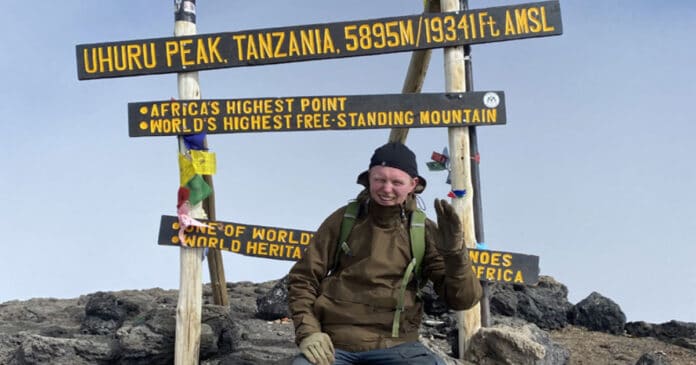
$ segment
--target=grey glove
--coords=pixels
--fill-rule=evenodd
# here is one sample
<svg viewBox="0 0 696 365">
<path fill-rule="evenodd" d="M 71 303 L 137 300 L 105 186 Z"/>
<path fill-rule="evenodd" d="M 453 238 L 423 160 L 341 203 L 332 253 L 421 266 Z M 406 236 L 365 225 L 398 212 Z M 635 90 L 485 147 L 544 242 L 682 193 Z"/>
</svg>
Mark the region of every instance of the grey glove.
<svg viewBox="0 0 696 365">
<path fill-rule="evenodd" d="M 332 342 L 328 334 L 322 332 L 318 332 L 310 335 L 302 340 L 299 345 L 299 348 L 301 352 L 307 359 L 310 363 L 318 365 L 328 365 L 333 364 L 334 360 L 335 352 Z"/>
<path fill-rule="evenodd" d="M 465 247 L 461 221 L 451 204 L 443 199 L 435 199 L 434 206 L 436 211 L 439 236 L 439 240 L 436 246 L 441 255 L 446 256 L 458 253 L 461 249 Z"/>
</svg>

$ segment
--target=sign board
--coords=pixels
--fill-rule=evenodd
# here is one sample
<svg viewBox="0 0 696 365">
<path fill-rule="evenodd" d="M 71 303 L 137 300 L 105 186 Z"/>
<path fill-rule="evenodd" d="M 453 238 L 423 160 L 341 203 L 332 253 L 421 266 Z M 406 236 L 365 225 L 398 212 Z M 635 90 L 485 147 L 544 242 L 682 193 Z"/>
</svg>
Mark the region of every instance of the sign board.
<svg viewBox="0 0 696 365">
<path fill-rule="evenodd" d="M 79 80 L 139 75 L 183 72 L 290 62 L 392 53 L 470 44 L 486 43 L 526 38 L 549 36 L 563 34 L 559 1 L 538 2 L 446 13 L 429 13 L 418 15 L 318 24 L 185 36 L 76 45 L 77 71 Z"/>
<path fill-rule="evenodd" d="M 209 134 L 261 132 L 338 130 L 357 129 L 479 126 L 506 124 L 506 115 L 504 93 L 499 90 L 486 92 L 452 93 L 331 96 L 278 97 L 270 98 L 198 100 L 128 103 L 129 133 L 130 137 L 184 135 L 204 132 Z"/>
<path fill-rule="evenodd" d="M 290 229 L 260 226 L 226 222 L 199 220 L 206 223 L 209 227 L 188 227 L 185 234 L 186 245 L 190 247 L 209 248 L 232 252 L 248 256 L 264 257 L 274 259 L 295 261 L 300 259 L 305 248 L 309 243 L 315 232 Z M 179 226 L 178 216 L 162 216 L 160 226 L 158 244 L 178 246 L 181 244 L 178 236 Z"/>
<path fill-rule="evenodd" d="M 538 283 L 539 269 L 539 257 L 531 255 L 489 250 L 481 250 L 469 248 L 469 255 L 472 263 L 472 267 L 478 279 L 484 281 L 531 285 Z"/>
<path fill-rule="evenodd" d="M 280 260 L 295 261 L 301 258 L 307 245 L 311 242 L 314 232 L 301 230 L 250 225 L 217 221 L 203 221 L 210 227 L 189 227 L 185 232 L 186 245 L 190 247 L 215 249 L 232 252 L 248 256 L 261 257 Z M 538 281 L 539 269 L 539 257 L 530 255 L 498 251 L 469 249 L 469 254 L 474 272 L 480 280 L 495 282 L 532 285 Z M 158 245 L 181 246 L 178 235 L 179 225 L 178 218 L 174 216 L 162 216 L 160 226 Z"/>
</svg>

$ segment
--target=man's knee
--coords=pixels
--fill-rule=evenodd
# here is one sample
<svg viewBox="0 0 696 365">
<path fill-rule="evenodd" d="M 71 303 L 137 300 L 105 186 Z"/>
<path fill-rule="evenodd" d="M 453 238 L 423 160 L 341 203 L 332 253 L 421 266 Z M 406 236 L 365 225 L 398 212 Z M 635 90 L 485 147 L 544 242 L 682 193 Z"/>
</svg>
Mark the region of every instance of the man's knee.
<svg viewBox="0 0 696 365">
<path fill-rule="evenodd" d="M 308 361 L 304 355 L 300 354 L 298 354 L 293 360 L 291 364 L 292 365 L 313 365 L 312 363 Z"/>
<path fill-rule="evenodd" d="M 422 344 L 417 342 L 400 345 L 395 347 L 392 349 L 397 350 L 402 359 L 408 364 L 427 365 L 439 365 L 444 364 L 444 361 L 437 355 Z"/>
</svg>

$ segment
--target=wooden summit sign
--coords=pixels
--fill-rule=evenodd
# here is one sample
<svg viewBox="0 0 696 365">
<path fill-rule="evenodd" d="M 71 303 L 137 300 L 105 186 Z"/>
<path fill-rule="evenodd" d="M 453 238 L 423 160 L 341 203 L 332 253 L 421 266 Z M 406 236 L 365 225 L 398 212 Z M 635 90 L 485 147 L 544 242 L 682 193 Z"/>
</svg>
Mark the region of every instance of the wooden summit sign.
<svg viewBox="0 0 696 365">
<path fill-rule="evenodd" d="M 483 91 L 466 93 L 362 95 L 346 96 L 316 96 L 213 100 L 164 101 L 136 103 L 128 104 L 129 132 L 130 137 L 194 134 L 204 132 L 209 134 L 259 132 L 393 128 L 446 127 L 506 124 L 504 92 L 500 91 Z"/>
<path fill-rule="evenodd" d="M 185 231 L 185 244 L 190 247 L 217 249 L 249 256 L 261 257 L 280 260 L 295 261 L 301 258 L 306 247 L 312 239 L 314 232 L 301 230 L 249 225 L 245 224 L 216 221 L 203 221 L 210 227 L 188 227 Z M 539 269 L 539 256 L 499 251 L 469 249 L 469 256 L 472 262 L 472 268 L 479 280 L 529 285 L 534 284 L 538 281 Z M 179 226 L 178 217 L 162 215 L 158 240 L 158 245 L 175 246 L 181 245 L 178 235 Z"/>
<path fill-rule="evenodd" d="M 183 72 L 245 66 L 380 54 L 472 44 L 557 35 L 563 34 L 559 1 L 546 1 L 508 6 L 504 6 L 447 13 L 430 13 L 419 15 L 262 29 L 209 34 L 77 45 L 76 50 L 78 76 L 79 80 L 139 75 Z"/>
</svg>

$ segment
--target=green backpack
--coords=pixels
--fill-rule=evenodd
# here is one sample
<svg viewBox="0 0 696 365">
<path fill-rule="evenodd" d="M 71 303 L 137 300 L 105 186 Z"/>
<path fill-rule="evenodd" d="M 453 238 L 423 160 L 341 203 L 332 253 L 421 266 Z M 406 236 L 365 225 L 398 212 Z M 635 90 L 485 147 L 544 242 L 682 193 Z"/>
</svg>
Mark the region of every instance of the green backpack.
<svg viewBox="0 0 696 365">
<path fill-rule="evenodd" d="M 412 214 L 409 227 L 412 258 L 404 273 L 401 283 L 398 301 L 395 312 L 392 328 L 392 337 L 398 338 L 399 328 L 400 316 L 404 309 L 404 298 L 406 288 L 411 279 L 415 271 L 417 285 L 420 286 L 421 270 L 421 266 L 425 249 L 425 222 L 426 216 L 424 212 L 417 208 Z M 338 269 L 341 254 L 350 254 L 350 248 L 347 243 L 347 239 L 352 229 L 358 214 L 360 206 L 358 202 L 354 200 L 348 204 L 341 224 L 340 235 L 332 272 Z"/>
</svg>

